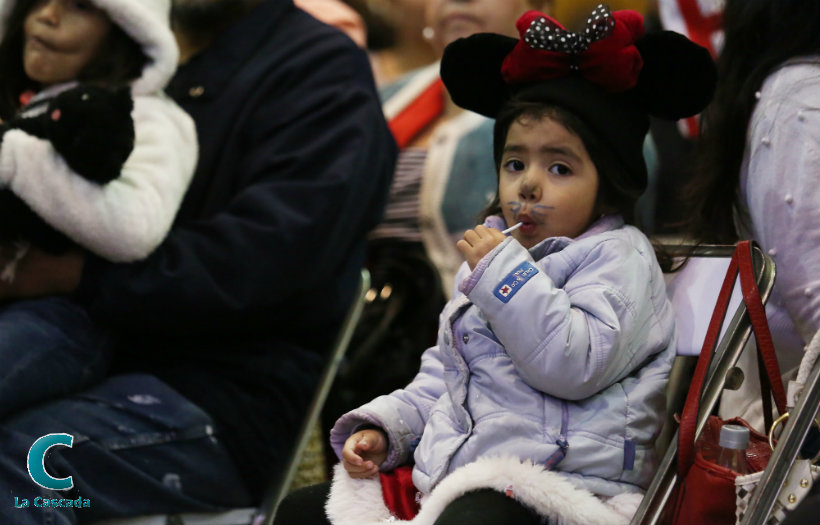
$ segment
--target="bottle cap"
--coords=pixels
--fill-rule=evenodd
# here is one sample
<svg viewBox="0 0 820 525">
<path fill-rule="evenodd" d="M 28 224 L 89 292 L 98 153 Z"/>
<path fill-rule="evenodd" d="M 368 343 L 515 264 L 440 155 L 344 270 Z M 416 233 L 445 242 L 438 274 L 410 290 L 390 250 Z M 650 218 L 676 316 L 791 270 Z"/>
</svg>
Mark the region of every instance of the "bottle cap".
<svg viewBox="0 0 820 525">
<path fill-rule="evenodd" d="M 741 425 L 727 424 L 721 427 L 719 443 L 721 447 L 733 449 L 746 449 L 749 443 L 750 437 L 749 429 Z"/>
</svg>

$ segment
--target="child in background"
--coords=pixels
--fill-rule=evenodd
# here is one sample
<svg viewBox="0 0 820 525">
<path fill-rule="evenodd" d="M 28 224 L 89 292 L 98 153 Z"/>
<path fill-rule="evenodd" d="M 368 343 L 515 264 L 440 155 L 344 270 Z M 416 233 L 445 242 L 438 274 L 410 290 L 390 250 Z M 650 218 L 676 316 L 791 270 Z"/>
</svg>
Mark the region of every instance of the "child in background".
<svg viewBox="0 0 820 525">
<path fill-rule="evenodd" d="M 651 114 L 674 119 L 697 112 L 709 102 L 716 77 L 709 53 L 676 33 L 643 35 L 642 17 L 635 11 L 611 12 L 599 5 L 582 35 L 566 32 L 557 22 L 538 12 L 528 12 L 517 23 L 522 40 L 482 33 L 449 45 L 442 60 L 442 78 L 457 105 L 496 119 L 494 143 L 499 189 L 484 224 L 466 232 L 458 247 L 467 258 L 458 275 L 459 291 L 442 312 L 437 345 L 426 351 L 417 377 L 405 388 L 377 398 L 340 418 L 331 432 L 331 443 L 339 458 L 325 509 L 331 523 L 373 523 L 393 517 L 418 523 L 627 523 L 657 467 L 654 445 L 664 414 L 664 390 L 675 352 L 674 317 L 653 247 L 644 234 L 628 223 L 647 179 L 642 147 Z M 290 498 L 302 509 L 323 504 L 328 491 L 313 487 Z M 296 523 L 295 509 L 285 500 L 278 523 Z"/>
<path fill-rule="evenodd" d="M 20 111 L 35 112 L 57 94 L 83 83 L 115 88 L 129 85 L 133 101 L 134 147 L 118 178 L 102 186 L 89 181 L 71 170 L 49 142 L 14 128 L 6 132 L 0 145 L 0 187 L 10 189 L 49 224 L 68 236 L 81 247 L 111 261 L 132 261 L 147 257 L 166 236 L 195 169 L 198 150 L 193 120 L 162 92 L 177 67 L 178 49 L 169 25 L 170 0 L 0 0 L 0 118 L 8 120 Z M 0 310 L 0 417 L 49 397 L 74 391 L 102 376 L 108 363 L 109 336 L 103 327 L 95 326 L 79 303 L 68 297 L 51 297 L 6 304 Z M 6 288 L 27 286 L 17 279 L 0 285 L 0 301 Z M 18 264 L 37 264 L 36 246 Z M 82 261 L 70 253 L 66 257 Z"/>
</svg>

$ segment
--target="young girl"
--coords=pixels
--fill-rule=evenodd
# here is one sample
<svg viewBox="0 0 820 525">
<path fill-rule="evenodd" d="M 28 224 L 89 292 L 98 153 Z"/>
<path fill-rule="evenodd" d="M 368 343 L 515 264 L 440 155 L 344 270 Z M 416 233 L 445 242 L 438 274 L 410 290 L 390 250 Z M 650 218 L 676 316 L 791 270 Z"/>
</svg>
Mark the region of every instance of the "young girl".
<svg viewBox="0 0 820 525">
<path fill-rule="evenodd" d="M 100 186 L 71 171 L 49 142 L 16 129 L 6 132 L 0 145 L 0 187 L 10 189 L 49 224 L 64 233 L 83 248 L 112 261 L 131 261 L 147 257 L 167 234 L 198 159 L 194 121 L 161 92 L 176 69 L 178 50 L 169 25 L 169 0 L 1 0 L 0 13 L 0 118 L 7 120 L 20 111 L 41 112 L 50 98 L 82 82 L 115 88 L 130 85 L 133 101 L 134 147 L 117 179 Z M 73 391 L 101 376 L 106 367 L 109 338 L 104 329 L 93 325 L 84 310 L 69 298 L 53 297 L 7 304 L 0 311 L 0 417 L 48 397 Z M 23 286 L 15 281 L 2 287 Z M 19 265 L 28 264 L 25 256 Z"/>
<path fill-rule="evenodd" d="M 378 398 L 340 418 L 331 432 L 331 444 L 342 462 L 336 469 L 326 508 L 331 523 L 373 523 L 393 517 L 420 523 L 599 523 L 627 523 L 657 467 L 653 441 L 662 427 L 665 382 L 675 354 L 674 320 L 662 273 L 649 240 L 637 229 L 626 224 L 647 181 L 642 149 L 649 113 L 671 118 L 693 114 L 708 103 L 716 76 L 708 52 L 674 33 L 643 36 L 642 17 L 634 11 L 610 12 L 599 5 L 582 36 L 568 33 L 553 20 L 532 10 L 516 23 L 523 40 L 484 33 L 450 44 L 442 60 L 442 78 L 457 104 L 496 119 L 494 146 L 499 189 L 485 224 L 467 232 L 458 245 L 467 260 L 458 274 L 458 290 L 441 315 L 438 343 L 424 354 L 420 372 L 406 388 Z M 299 522 L 298 517 L 323 490 L 313 487 L 285 501 L 279 523 Z"/>
</svg>

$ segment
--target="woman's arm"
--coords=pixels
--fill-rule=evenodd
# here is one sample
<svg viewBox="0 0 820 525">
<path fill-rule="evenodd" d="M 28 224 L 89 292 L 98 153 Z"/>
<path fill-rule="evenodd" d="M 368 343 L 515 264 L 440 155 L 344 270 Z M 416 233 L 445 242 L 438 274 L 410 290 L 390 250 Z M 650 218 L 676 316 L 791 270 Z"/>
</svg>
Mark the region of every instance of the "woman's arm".
<svg viewBox="0 0 820 525">
<path fill-rule="evenodd" d="M 806 344 L 820 327 L 820 279 L 817 271 L 820 266 L 820 66 L 800 65 L 785 68 L 779 72 L 777 80 L 764 89 L 750 125 L 748 145 L 748 165 L 744 180 L 746 201 L 754 237 L 773 258 L 777 266 L 776 292 Z"/>
</svg>

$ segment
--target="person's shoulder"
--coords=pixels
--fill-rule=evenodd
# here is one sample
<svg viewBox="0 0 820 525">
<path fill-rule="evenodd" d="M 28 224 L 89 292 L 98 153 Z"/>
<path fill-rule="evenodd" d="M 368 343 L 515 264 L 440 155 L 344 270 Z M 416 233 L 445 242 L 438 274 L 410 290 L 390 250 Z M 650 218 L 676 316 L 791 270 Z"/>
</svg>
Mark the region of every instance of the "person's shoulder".
<svg viewBox="0 0 820 525">
<path fill-rule="evenodd" d="M 763 138 L 771 138 L 774 129 L 788 129 L 790 133 L 798 132 L 803 133 L 816 134 L 817 125 L 794 126 L 789 124 L 799 121 L 809 123 L 820 123 L 820 73 L 820 56 L 809 56 L 792 59 L 786 62 L 769 74 L 757 94 L 758 100 L 754 108 L 749 125 L 750 144 L 759 145 L 764 143 Z M 782 128 L 786 124 L 790 125 Z"/>
<path fill-rule="evenodd" d="M 814 56 L 797 57 L 786 62 L 771 73 L 766 79 L 760 91 L 760 98 L 763 102 L 770 101 L 778 103 L 786 101 L 790 101 L 803 105 L 808 105 L 814 107 L 820 107 L 820 55 Z"/>
<path fill-rule="evenodd" d="M 279 107 L 287 99 L 287 104 L 301 106 L 310 103 L 317 96 L 332 93 L 351 93 L 368 92 L 379 106 L 367 54 L 342 32 L 317 20 L 306 12 L 294 7 L 281 12 L 281 17 L 267 27 L 264 35 L 258 37 L 253 46 L 247 44 L 231 47 L 230 43 L 226 44 L 227 51 L 215 50 L 209 55 L 211 67 L 205 72 L 199 67 L 200 76 L 217 77 L 217 83 L 222 83 L 237 93 L 250 90 L 254 93 L 253 102 L 271 107 Z M 244 55 L 241 64 L 235 65 L 226 64 L 226 68 L 233 73 L 228 79 L 217 73 L 211 74 L 227 54 L 240 57 L 239 47 Z"/>
<path fill-rule="evenodd" d="M 624 224 L 610 232 L 609 242 L 613 244 L 621 247 L 620 249 L 638 253 L 642 255 L 649 253 L 654 257 L 654 249 L 650 240 L 646 234 L 636 226 L 629 224 Z"/>
<path fill-rule="evenodd" d="M 633 264 L 636 258 L 647 261 L 655 261 L 655 253 L 651 241 L 639 228 L 628 224 L 621 224 L 614 227 L 579 238 L 567 247 L 571 250 L 576 251 L 588 262 L 594 259 L 610 261 L 620 264 Z"/>
<path fill-rule="evenodd" d="M 338 83 L 350 83 L 373 86 L 371 67 L 366 52 L 360 48 L 347 36 L 337 29 L 319 21 L 310 15 L 299 9 L 289 10 L 272 35 L 267 38 L 262 47 L 255 52 L 256 60 L 260 63 L 267 63 L 268 68 L 276 71 L 276 76 L 286 76 L 289 83 L 320 85 L 334 85 Z"/>
<path fill-rule="evenodd" d="M 302 49 L 296 53 L 303 55 L 322 50 L 331 50 L 341 53 L 366 56 L 366 54 L 353 40 L 338 29 L 320 21 L 301 9 L 293 9 L 287 11 L 278 25 L 278 30 L 269 36 L 268 45 L 282 45 L 289 42 L 294 49 Z"/>
<path fill-rule="evenodd" d="M 295 5 L 309 14 L 318 20 L 338 29 L 344 33 L 354 41 L 358 47 L 362 48 L 366 47 L 366 29 L 364 21 L 360 15 L 353 9 L 345 3 L 339 0 L 294 0 Z"/>
<path fill-rule="evenodd" d="M 789 78 L 793 79 L 810 78 L 816 78 L 820 77 L 820 55 L 806 55 L 792 58 L 782 63 L 770 73 L 767 82 L 771 79 L 778 78 Z"/>
</svg>

